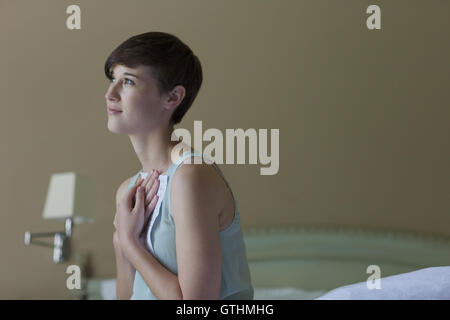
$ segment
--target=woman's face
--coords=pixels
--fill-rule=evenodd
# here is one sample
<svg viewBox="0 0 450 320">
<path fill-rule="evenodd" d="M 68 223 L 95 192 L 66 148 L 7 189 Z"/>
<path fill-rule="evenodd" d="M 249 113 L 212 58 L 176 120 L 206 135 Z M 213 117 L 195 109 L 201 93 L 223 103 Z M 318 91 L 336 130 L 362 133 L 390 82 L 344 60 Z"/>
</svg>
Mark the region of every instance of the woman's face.
<svg viewBox="0 0 450 320">
<path fill-rule="evenodd" d="M 122 65 L 116 65 L 112 70 L 112 80 L 105 95 L 107 107 L 108 123 L 108 128 L 111 132 L 123 134 L 131 134 L 148 133 L 162 125 L 167 125 L 169 119 L 170 113 L 163 101 L 164 95 L 160 96 L 157 86 L 157 82 L 154 78 L 149 67 L 141 65 L 135 68 L 129 68 Z M 111 114 L 109 113 L 109 108 L 120 110 L 122 112 Z"/>
</svg>

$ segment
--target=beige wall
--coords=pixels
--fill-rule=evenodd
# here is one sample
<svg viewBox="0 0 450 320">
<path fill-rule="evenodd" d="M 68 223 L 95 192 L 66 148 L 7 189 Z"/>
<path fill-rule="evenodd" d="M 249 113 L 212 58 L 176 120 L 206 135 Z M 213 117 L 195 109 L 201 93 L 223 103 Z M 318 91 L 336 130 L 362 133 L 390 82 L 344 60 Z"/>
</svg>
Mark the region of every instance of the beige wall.
<svg viewBox="0 0 450 320">
<path fill-rule="evenodd" d="M 74 230 L 73 244 L 74 250 L 91 255 L 90 276 L 111 278 L 115 273 L 112 239 L 115 190 L 121 182 L 141 168 L 128 137 L 108 132 L 104 95 L 108 84 L 102 72 L 104 61 L 112 49 L 130 36 L 147 31 L 163 31 L 175 34 L 193 48 L 203 64 L 204 82 L 196 102 L 179 127 L 193 129 L 193 120 L 203 120 L 203 128 L 280 129 L 280 170 L 276 176 L 259 175 L 260 165 L 220 165 L 237 197 L 244 227 L 297 225 L 354 226 L 422 232 L 450 236 L 449 169 L 449 43 L 448 38 L 450 1 L 258 1 L 56 1 L 0 1 L 0 91 L 1 95 L 0 138 L 1 159 L 0 292 L 0 299 L 64 299 L 70 297 L 65 285 L 67 264 L 53 265 L 49 248 L 23 245 L 23 231 L 49 231 L 62 229 L 62 224 L 41 219 L 50 174 L 58 172 L 75 171 L 91 176 L 96 183 L 97 221 L 94 225 L 80 225 Z M 66 7 L 74 3 L 81 5 L 82 29 L 70 31 L 65 28 Z M 366 9 L 371 3 L 381 6 L 382 30 L 370 31 L 365 27 Z"/>
</svg>

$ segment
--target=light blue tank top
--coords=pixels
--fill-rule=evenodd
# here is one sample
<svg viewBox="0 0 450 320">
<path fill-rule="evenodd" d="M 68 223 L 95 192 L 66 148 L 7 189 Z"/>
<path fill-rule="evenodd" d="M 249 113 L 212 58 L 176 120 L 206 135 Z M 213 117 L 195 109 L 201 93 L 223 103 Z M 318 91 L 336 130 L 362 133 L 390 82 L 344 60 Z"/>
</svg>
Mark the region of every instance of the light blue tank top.
<svg viewBox="0 0 450 320">
<path fill-rule="evenodd" d="M 224 180 L 233 197 L 235 210 L 232 223 L 225 229 L 220 232 L 220 236 L 222 252 L 222 262 L 221 271 L 222 275 L 220 297 L 221 300 L 253 300 L 254 294 L 247 258 L 245 244 L 243 239 L 243 235 L 240 223 L 240 215 L 237 205 L 237 201 L 228 183 L 219 168 L 213 163 L 212 165 L 216 168 Z M 203 156 L 200 154 L 189 151 L 184 153 L 177 161 L 170 166 L 166 173 L 159 176 L 160 185 L 157 193 L 160 197 L 149 222 L 146 229 L 147 239 L 147 250 L 155 256 L 157 260 L 174 274 L 178 274 L 176 255 L 175 226 L 172 213 L 169 208 L 170 200 L 170 190 L 172 177 L 181 163 L 191 156 Z M 136 271 L 133 288 L 132 300 L 157 300 L 138 271 Z M 140 170 L 131 180 L 127 190 L 129 190 L 136 182 L 140 173 L 144 179 L 147 175 Z M 194 158 L 192 158 L 190 163 L 194 163 Z"/>
</svg>

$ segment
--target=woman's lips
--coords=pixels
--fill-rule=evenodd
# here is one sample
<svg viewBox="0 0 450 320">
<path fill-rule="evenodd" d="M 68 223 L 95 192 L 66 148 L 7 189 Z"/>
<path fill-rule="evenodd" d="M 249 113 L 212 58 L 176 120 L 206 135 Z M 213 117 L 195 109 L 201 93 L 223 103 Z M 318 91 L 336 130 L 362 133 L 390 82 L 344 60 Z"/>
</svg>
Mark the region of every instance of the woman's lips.
<svg viewBox="0 0 450 320">
<path fill-rule="evenodd" d="M 117 114 L 123 112 L 121 111 L 114 110 L 112 109 L 108 109 L 108 114 L 112 115 Z"/>
</svg>

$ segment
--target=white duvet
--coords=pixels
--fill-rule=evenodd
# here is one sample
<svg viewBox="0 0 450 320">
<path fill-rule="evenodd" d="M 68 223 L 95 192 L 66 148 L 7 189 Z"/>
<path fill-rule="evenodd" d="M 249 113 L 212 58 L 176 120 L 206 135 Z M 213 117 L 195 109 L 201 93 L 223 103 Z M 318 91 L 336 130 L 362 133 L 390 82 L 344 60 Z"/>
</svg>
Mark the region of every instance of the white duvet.
<svg viewBox="0 0 450 320">
<path fill-rule="evenodd" d="M 313 300 L 450 300 L 450 266 L 442 266 L 440 267 L 431 267 L 415 271 L 391 276 L 380 279 L 381 289 L 370 289 L 366 282 L 362 282 L 336 288 Z"/>
</svg>

